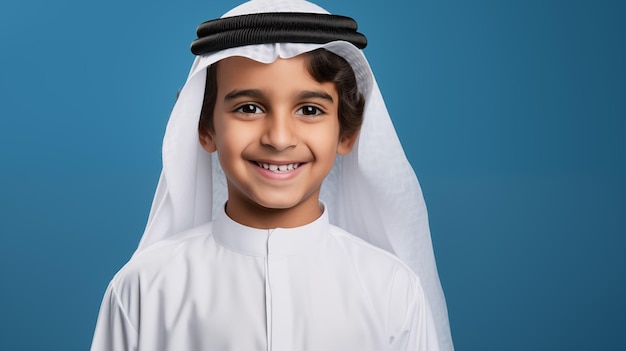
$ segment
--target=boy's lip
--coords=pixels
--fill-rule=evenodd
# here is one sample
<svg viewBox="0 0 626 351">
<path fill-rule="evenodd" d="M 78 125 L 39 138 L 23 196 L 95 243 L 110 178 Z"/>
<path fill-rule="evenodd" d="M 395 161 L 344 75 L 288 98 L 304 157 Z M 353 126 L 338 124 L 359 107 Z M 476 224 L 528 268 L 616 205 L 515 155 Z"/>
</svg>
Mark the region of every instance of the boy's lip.
<svg viewBox="0 0 626 351">
<path fill-rule="evenodd" d="M 255 159 L 249 158 L 250 161 L 255 162 L 273 164 L 280 165 L 298 163 L 306 163 L 305 161 L 301 161 L 293 159 L 275 159 L 253 158 Z"/>
<path fill-rule="evenodd" d="M 255 166 L 259 173 L 268 178 L 272 179 L 276 179 L 285 180 L 290 179 L 296 175 L 303 168 L 301 167 L 307 163 L 305 162 L 289 161 L 267 160 L 254 160 L 249 162 Z"/>
<path fill-rule="evenodd" d="M 258 159 L 254 159 L 256 160 L 251 160 L 251 162 L 263 164 L 278 165 L 278 166 L 282 165 L 297 164 L 303 164 L 307 162 L 305 162 L 292 160 L 278 160 Z"/>
<path fill-rule="evenodd" d="M 269 170 L 276 171 L 280 170 L 281 171 L 292 171 L 304 164 L 304 162 L 290 161 L 286 161 L 264 160 L 255 160 L 251 162 L 260 167 Z"/>
</svg>

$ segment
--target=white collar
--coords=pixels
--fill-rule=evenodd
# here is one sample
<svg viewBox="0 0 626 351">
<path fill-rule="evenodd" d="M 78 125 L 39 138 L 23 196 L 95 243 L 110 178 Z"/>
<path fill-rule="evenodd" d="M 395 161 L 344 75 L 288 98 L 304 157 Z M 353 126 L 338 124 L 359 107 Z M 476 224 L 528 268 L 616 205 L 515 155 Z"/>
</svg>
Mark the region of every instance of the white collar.
<svg viewBox="0 0 626 351">
<path fill-rule="evenodd" d="M 330 224 L 326 207 L 322 204 L 323 212 L 315 221 L 299 227 L 289 228 L 259 229 L 243 225 L 233 220 L 223 210 L 219 213 L 214 222 L 213 229 L 213 235 L 217 243 L 226 248 L 243 254 L 255 256 L 280 255 L 293 255 L 304 254 L 312 250 L 328 237 Z"/>
</svg>

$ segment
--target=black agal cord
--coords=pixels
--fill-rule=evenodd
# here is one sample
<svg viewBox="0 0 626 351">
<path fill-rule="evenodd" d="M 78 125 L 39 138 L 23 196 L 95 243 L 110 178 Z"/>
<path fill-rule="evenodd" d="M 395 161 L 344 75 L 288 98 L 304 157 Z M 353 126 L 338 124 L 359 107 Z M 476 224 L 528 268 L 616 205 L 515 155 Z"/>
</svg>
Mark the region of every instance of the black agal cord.
<svg viewBox="0 0 626 351">
<path fill-rule="evenodd" d="M 203 23 L 197 29 L 197 39 L 191 44 L 191 51 L 196 55 L 201 55 L 220 50 L 247 45 L 271 43 L 307 43 L 322 44 L 338 40 L 347 41 L 361 49 L 366 47 L 367 43 L 366 37 L 357 31 L 357 23 L 351 18 L 337 15 L 310 13 L 300 13 L 263 13 L 244 15 L 211 20 Z"/>
</svg>

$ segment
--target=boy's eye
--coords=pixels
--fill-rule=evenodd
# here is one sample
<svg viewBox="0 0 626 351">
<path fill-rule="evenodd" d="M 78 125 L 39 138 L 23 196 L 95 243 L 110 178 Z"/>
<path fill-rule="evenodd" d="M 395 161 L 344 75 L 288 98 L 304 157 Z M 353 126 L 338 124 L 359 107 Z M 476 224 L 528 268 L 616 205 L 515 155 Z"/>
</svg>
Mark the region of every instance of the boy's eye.
<svg viewBox="0 0 626 351">
<path fill-rule="evenodd" d="M 235 111 L 238 112 L 246 114 L 256 114 L 263 113 L 263 110 L 259 107 L 253 104 L 246 104 L 237 108 Z"/>
<path fill-rule="evenodd" d="M 296 114 L 303 115 L 311 116 L 315 116 L 323 114 L 323 111 L 319 108 L 314 106 L 308 105 L 302 107 L 296 111 Z"/>
</svg>

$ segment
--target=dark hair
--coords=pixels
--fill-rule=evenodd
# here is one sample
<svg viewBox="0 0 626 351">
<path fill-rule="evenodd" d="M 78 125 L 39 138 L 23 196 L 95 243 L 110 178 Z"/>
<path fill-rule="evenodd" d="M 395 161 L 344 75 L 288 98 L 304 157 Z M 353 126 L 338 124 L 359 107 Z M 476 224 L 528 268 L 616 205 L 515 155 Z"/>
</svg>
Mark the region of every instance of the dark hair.
<svg viewBox="0 0 626 351">
<path fill-rule="evenodd" d="M 338 93 L 339 100 L 338 109 L 338 114 L 341 136 L 350 135 L 358 131 L 362 123 L 365 99 L 359 91 L 353 69 L 345 59 L 325 49 L 319 49 L 303 54 L 306 58 L 307 70 L 315 80 L 321 83 L 326 82 L 333 82 Z M 218 61 L 207 68 L 205 92 L 199 123 L 199 132 L 213 132 L 213 117 L 217 94 L 217 71 Z"/>
</svg>

